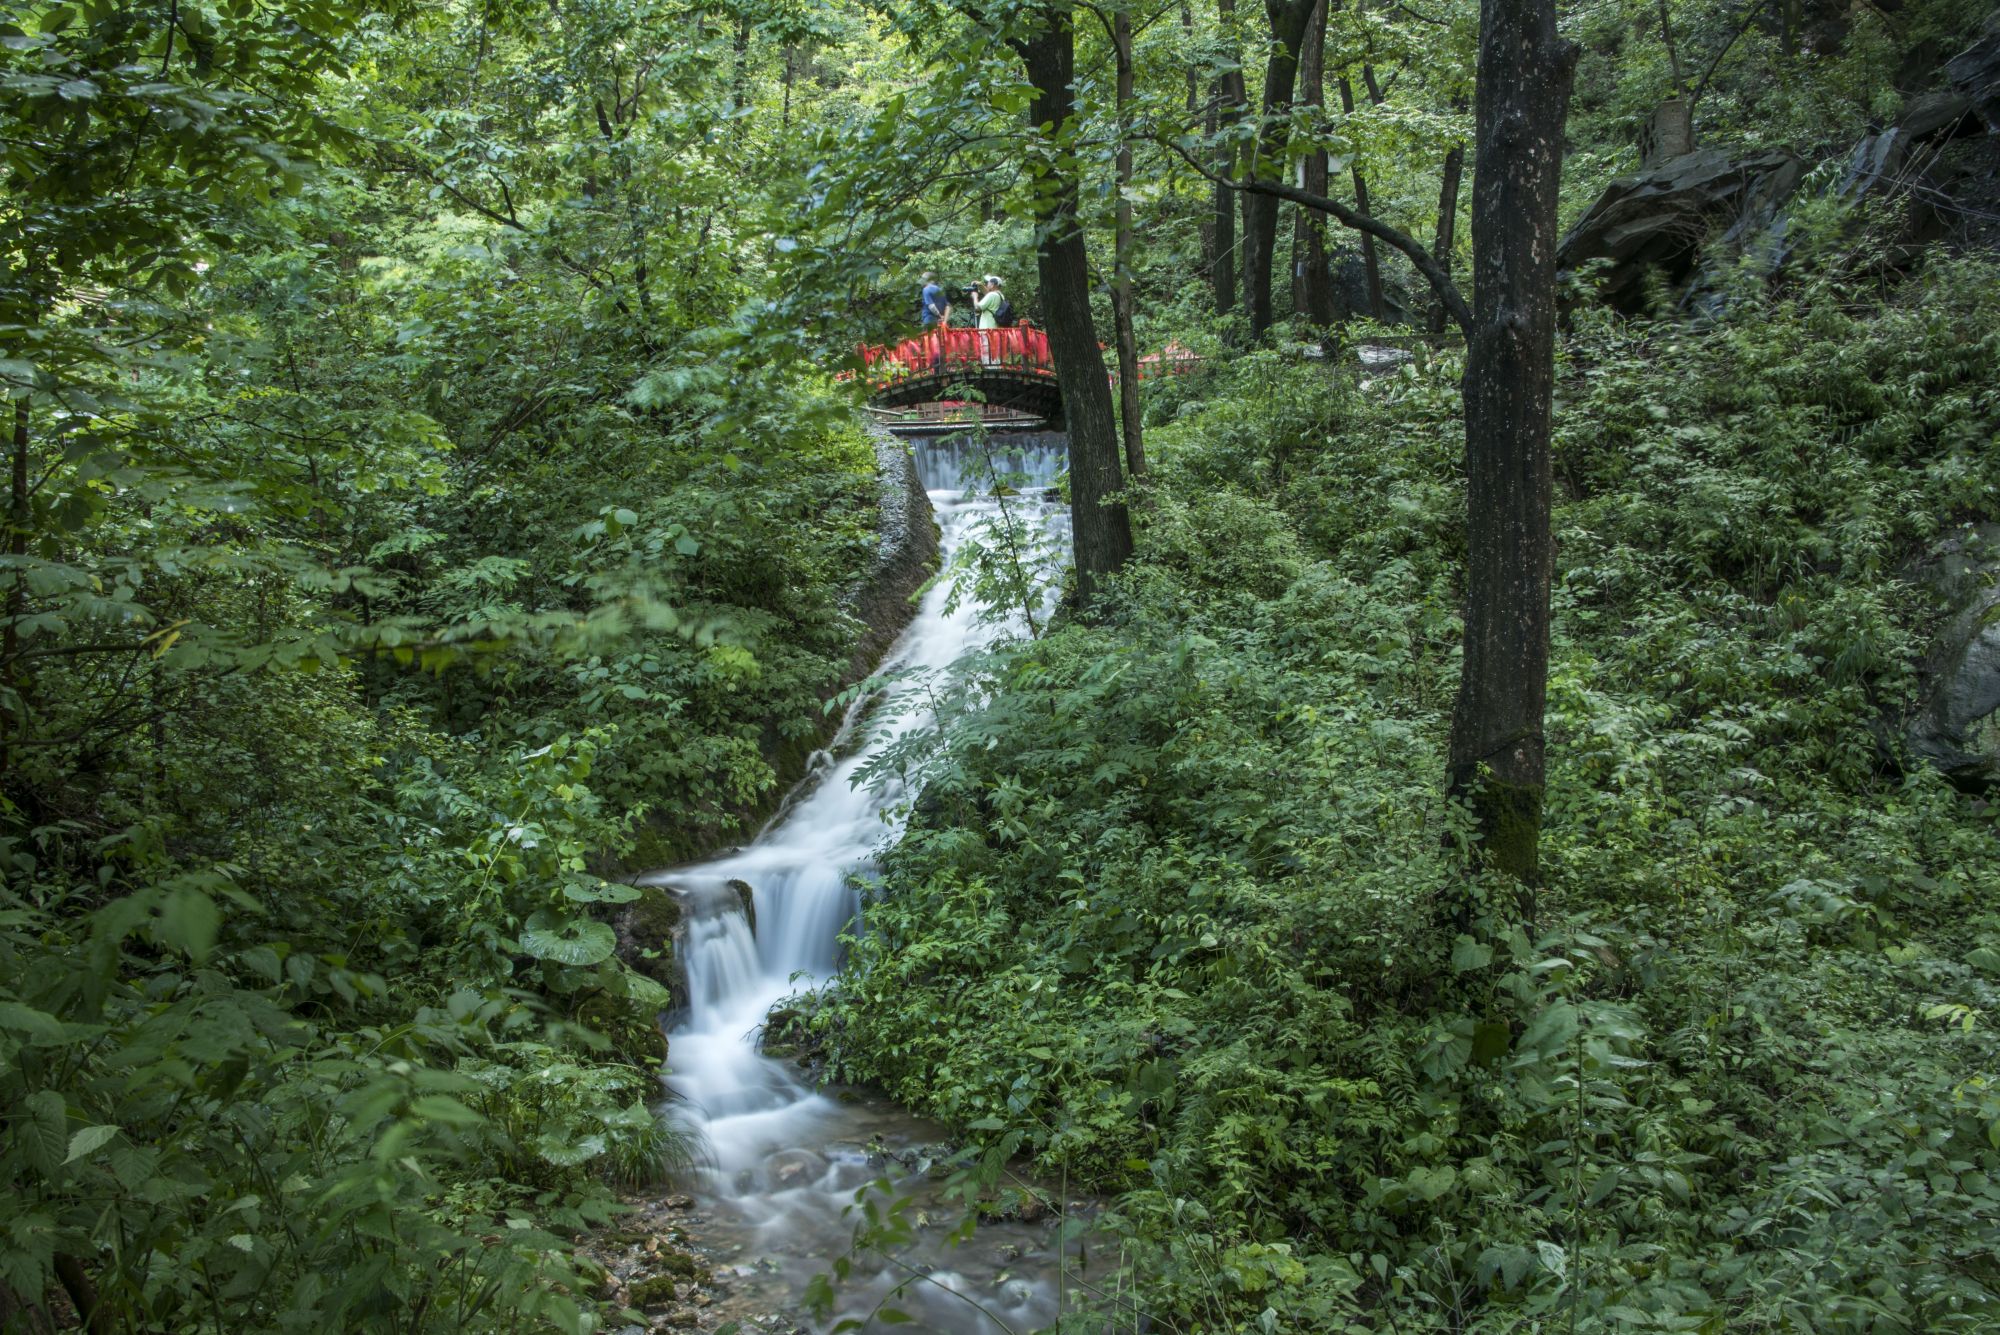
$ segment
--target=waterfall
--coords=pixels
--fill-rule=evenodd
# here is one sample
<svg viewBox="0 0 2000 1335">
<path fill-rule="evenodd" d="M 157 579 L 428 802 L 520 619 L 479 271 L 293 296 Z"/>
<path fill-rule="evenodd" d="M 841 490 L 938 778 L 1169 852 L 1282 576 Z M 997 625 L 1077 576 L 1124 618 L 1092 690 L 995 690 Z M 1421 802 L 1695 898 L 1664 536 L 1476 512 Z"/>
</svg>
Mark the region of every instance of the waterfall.
<svg viewBox="0 0 2000 1335">
<path fill-rule="evenodd" d="M 729 1244 L 762 1263 L 741 1278 L 772 1277 L 766 1302 L 795 1303 L 805 1282 L 848 1249 L 851 1226 L 842 1215 L 857 1187 L 887 1172 L 880 1150 L 901 1144 L 917 1151 L 942 1133 L 874 1099 L 832 1099 L 805 1084 L 790 1066 L 762 1055 L 756 1043 L 766 1015 L 780 999 L 831 978 L 839 966 L 839 936 L 859 910 L 852 877 L 867 870 L 875 848 L 899 831 L 893 814 L 902 792 L 854 785 L 855 772 L 885 743 L 922 721 L 891 703 L 852 752 L 814 770 L 773 823 L 750 846 L 699 865 L 647 877 L 673 890 L 686 916 L 684 957 L 690 1004 L 671 1034 L 668 1083 L 706 1150 L 696 1195 Z M 958 1252 L 857 1269 L 846 1290 L 860 1315 L 915 1268 L 928 1276 L 894 1304 L 921 1321 L 920 1329 L 984 1334 L 1004 1328 L 952 1293 L 962 1291 L 1021 1331 L 1054 1320 L 1056 1249 L 1047 1227 L 982 1225 L 980 1236 L 1005 1233 L 998 1264 L 973 1264 Z M 939 520 L 944 561 L 1006 504 L 1014 518 L 1062 531 L 1067 516 L 1044 496 L 1064 464 L 1065 438 L 1040 435 L 913 442 L 918 471 Z M 947 610 L 949 590 L 934 586 L 882 664 L 883 671 L 940 669 L 1005 632 L 969 605 Z M 987 478 L 987 458 L 1006 492 L 997 499 Z M 747 916 L 738 883 L 749 886 L 756 924 Z"/>
</svg>

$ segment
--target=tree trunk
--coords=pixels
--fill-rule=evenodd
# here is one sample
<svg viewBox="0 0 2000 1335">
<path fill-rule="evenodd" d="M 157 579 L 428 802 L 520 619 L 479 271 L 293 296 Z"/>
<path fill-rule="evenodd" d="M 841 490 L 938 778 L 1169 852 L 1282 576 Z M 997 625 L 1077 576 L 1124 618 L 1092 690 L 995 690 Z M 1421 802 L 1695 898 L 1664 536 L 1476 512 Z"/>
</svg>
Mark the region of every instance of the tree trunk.
<svg viewBox="0 0 2000 1335">
<path fill-rule="evenodd" d="M 10 481 L 5 551 L 12 560 L 7 579 L 4 626 L 0 626 L 0 688 L 12 693 L 16 703 L 0 717 L 0 777 L 7 773 L 12 756 L 11 749 L 16 733 L 25 731 L 25 699 L 28 689 L 24 674 L 16 670 L 20 647 L 20 624 L 25 614 L 25 572 L 21 569 L 30 536 L 29 452 L 31 399 L 25 391 L 15 399 L 11 438 Z"/>
<path fill-rule="evenodd" d="M 1385 318 L 1379 254 L 1373 237 L 1365 234 L 1361 238 L 1370 316 L 1379 322 Z M 1357 211 L 1365 215 L 1374 216 L 1365 175 L 1357 160 L 1351 169 Z M 1351 116 L 1356 108 L 1349 80 L 1343 76 L 1338 83 L 1344 113 Z"/>
<path fill-rule="evenodd" d="M 1213 140 L 1218 128 L 1218 119 L 1213 105 L 1203 114 L 1201 106 L 1201 80 L 1193 57 L 1197 49 L 1197 39 L 1192 6 L 1183 0 L 1179 9 L 1184 39 L 1183 48 L 1188 57 L 1185 75 L 1186 124 L 1190 131 L 1200 122 L 1207 138 Z M 1213 286 L 1216 257 L 1213 208 L 1198 225 L 1202 271 Z"/>
<path fill-rule="evenodd" d="M 1118 142 L 1115 160 L 1114 259 L 1112 298 L 1116 352 L 1119 371 L 1119 412 L 1125 467 L 1134 479 L 1144 474 L 1143 429 L 1132 286 L 1133 219 L 1130 192 L 1133 176 L 1130 112 L 1134 89 L 1132 34 L 1129 14 L 1122 8 L 1112 18 L 1112 33 L 1116 71 L 1116 115 Z"/>
<path fill-rule="evenodd" d="M 1432 254 L 1447 276 L 1451 273 L 1455 237 L 1458 202 L 1464 162 L 1464 148 L 1462 143 L 1455 143 L 1445 158 L 1439 197 L 1437 234 Z M 1429 308 L 1428 329 L 1434 337 L 1444 334 L 1449 317 L 1443 301 L 1434 294 Z M 1458 98 L 1453 105 L 1455 111 L 1464 112 L 1466 103 Z"/>
<path fill-rule="evenodd" d="M 1212 221 L 1216 262 L 1211 272 L 1218 314 L 1229 314 L 1238 306 L 1237 270 L 1240 262 L 1236 223 L 1237 202 L 1235 192 L 1218 183 L 1214 190 Z M 1234 0 L 1218 0 L 1218 20 L 1224 36 L 1239 57 L 1231 60 L 1217 82 L 1216 94 L 1222 126 L 1231 128 L 1241 124 L 1248 96 L 1240 63 L 1240 49 L 1234 41 Z M 1216 173 L 1226 178 L 1233 175 L 1242 155 L 1232 143 L 1217 154 Z"/>
<path fill-rule="evenodd" d="M 1133 551 L 1129 520 L 1124 504 L 1106 500 L 1124 487 L 1107 373 L 1093 325 L 1084 234 L 1077 218 L 1078 184 L 1065 163 L 1075 134 L 1073 31 L 1068 11 L 1047 11 L 1044 30 L 1015 43 L 1035 92 L 1029 115 L 1040 141 L 1030 167 L 1038 179 L 1037 257 L 1044 315 L 1069 435 L 1071 510 L 1078 602 L 1087 608 L 1103 578 L 1119 569 Z"/>
<path fill-rule="evenodd" d="M 1462 677 L 1453 713 L 1448 789 L 1473 809 L 1486 866 L 1520 879 L 1524 913 L 1532 915 L 1544 786 L 1544 726 L 1552 567 L 1550 426 L 1556 317 L 1555 262 L 1562 138 L 1577 50 L 1558 36 L 1554 0 L 1483 0 L 1476 84 L 1472 326 L 1465 377 L 1468 566 Z"/>
<path fill-rule="evenodd" d="M 729 106 L 732 111 L 741 109 L 748 104 L 749 64 L 749 51 L 751 32 L 751 23 L 747 14 L 739 18 L 732 48 L 732 70 Z"/>
<path fill-rule="evenodd" d="M 1314 327 L 1326 329 L 1335 322 L 1335 306 L 1332 282 L 1327 260 L 1324 217 L 1316 211 L 1299 207 L 1295 249 L 1299 271 L 1294 302 Z M 1316 110 L 1324 106 L 1324 50 L 1330 0 L 1319 0 L 1310 19 L 1301 52 L 1299 97 L 1301 104 Z M 1303 163 L 1304 189 L 1316 194 L 1326 194 L 1329 157 L 1322 146 L 1311 150 Z"/>
<path fill-rule="evenodd" d="M 1298 70 L 1298 58 L 1308 21 L 1319 0 L 1265 0 L 1273 42 L 1265 77 L 1262 110 L 1263 119 L 1251 166 L 1253 179 L 1279 181 L 1287 134 L 1281 120 L 1291 107 Z M 1273 196 L 1253 193 L 1245 195 L 1245 266 L 1252 337 L 1262 335 L 1273 324 L 1272 281 L 1280 200 Z"/>
</svg>

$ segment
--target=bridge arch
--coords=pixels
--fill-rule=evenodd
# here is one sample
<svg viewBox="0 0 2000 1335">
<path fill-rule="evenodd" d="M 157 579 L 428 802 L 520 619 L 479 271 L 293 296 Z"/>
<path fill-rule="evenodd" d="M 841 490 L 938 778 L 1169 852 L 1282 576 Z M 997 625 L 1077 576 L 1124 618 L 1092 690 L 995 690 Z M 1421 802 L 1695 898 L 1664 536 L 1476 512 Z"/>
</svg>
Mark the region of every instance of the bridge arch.
<svg viewBox="0 0 2000 1335">
<path fill-rule="evenodd" d="M 885 408 L 902 408 L 921 404 L 971 400 L 983 401 L 987 406 L 1058 423 L 1062 414 L 1062 400 L 1045 331 L 1026 327 L 986 330 L 934 329 L 892 345 L 864 347 L 861 351 L 870 404 Z"/>
</svg>

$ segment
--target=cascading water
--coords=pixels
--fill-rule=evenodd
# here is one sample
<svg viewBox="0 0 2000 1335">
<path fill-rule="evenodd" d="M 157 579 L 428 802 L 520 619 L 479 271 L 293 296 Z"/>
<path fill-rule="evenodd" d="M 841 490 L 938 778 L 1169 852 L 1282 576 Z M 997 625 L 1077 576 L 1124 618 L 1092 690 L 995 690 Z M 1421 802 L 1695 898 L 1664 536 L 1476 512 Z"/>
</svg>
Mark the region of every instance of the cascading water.
<svg viewBox="0 0 2000 1335">
<path fill-rule="evenodd" d="M 794 1309 L 808 1281 L 849 1249 L 853 1224 L 844 1214 L 858 1188 L 887 1174 L 904 1177 L 898 1188 L 929 1201 L 923 1179 L 901 1168 L 941 1138 L 940 1130 L 865 1094 L 831 1098 L 806 1085 L 790 1067 L 759 1052 L 756 1039 L 767 1014 L 780 999 L 833 975 L 839 964 L 838 935 L 859 909 L 851 878 L 894 831 L 890 814 L 902 793 L 854 786 L 854 775 L 876 749 L 919 720 L 892 704 L 862 745 L 816 769 L 773 823 L 750 846 L 700 865 L 647 878 L 675 891 L 687 920 L 683 951 L 690 1003 L 671 1037 L 669 1084 L 705 1143 L 706 1158 L 694 1184 L 709 1246 L 726 1250 L 753 1302 Z M 866 1316 L 897 1284 L 913 1281 L 891 1305 L 917 1320 L 917 1329 L 973 1333 L 1032 1330 L 1057 1315 L 1059 1256 L 1053 1224 L 985 1224 L 965 1248 L 947 1249 L 940 1236 L 957 1216 L 940 1208 L 939 1225 L 905 1255 L 859 1255 L 834 1318 Z M 945 561 L 1006 505 L 1014 521 L 1060 530 L 1066 516 L 1040 496 L 1062 466 L 1066 442 L 1060 435 L 916 443 L 917 467 L 938 518 Z M 970 604 L 947 611 L 948 589 L 933 587 L 882 665 L 920 673 L 945 667 L 999 633 Z M 1019 485 L 996 497 L 991 476 Z"/>
</svg>

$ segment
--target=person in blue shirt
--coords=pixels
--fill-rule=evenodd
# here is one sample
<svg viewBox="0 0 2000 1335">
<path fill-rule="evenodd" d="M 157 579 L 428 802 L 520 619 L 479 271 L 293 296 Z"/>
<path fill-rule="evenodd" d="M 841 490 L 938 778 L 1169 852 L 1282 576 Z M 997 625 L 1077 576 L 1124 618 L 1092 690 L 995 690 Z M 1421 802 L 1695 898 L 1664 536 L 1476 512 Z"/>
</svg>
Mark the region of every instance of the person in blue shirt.
<svg viewBox="0 0 2000 1335">
<path fill-rule="evenodd" d="M 926 270 L 922 275 L 922 284 L 920 292 L 920 318 L 922 326 L 927 329 L 933 325 L 947 323 L 951 308 L 951 304 L 943 289 L 936 281 L 934 273 Z"/>
</svg>

